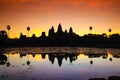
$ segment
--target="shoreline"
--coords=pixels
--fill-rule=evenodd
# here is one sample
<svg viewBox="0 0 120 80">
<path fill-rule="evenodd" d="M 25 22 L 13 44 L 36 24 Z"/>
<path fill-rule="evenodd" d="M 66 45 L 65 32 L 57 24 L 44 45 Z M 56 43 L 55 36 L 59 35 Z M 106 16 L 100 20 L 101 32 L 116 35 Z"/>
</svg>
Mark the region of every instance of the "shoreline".
<svg viewBox="0 0 120 80">
<path fill-rule="evenodd" d="M 91 48 L 111 48 L 120 49 L 120 45 L 43 45 L 33 44 L 27 44 L 29 45 L 24 44 L 26 45 L 22 44 L 18 45 L 14 44 L 8 44 L 10 45 L 7 44 L 3 44 L 5 45 L 0 45 L 1 48 L 8 48 L 21 47 L 78 47 Z"/>
</svg>

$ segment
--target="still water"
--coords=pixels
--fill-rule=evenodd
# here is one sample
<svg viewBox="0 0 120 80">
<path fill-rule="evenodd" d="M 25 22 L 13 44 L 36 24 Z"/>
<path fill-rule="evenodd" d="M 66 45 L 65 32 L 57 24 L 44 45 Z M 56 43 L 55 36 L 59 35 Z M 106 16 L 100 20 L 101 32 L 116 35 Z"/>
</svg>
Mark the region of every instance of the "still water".
<svg viewBox="0 0 120 80">
<path fill-rule="evenodd" d="M 107 79 L 110 76 L 120 76 L 120 49 L 100 48 L 90 48 L 72 47 L 26 47 L 24 48 L 8 48 L 0 49 L 0 80 L 87 80 L 90 78 L 100 78 L 102 77 Z"/>
</svg>

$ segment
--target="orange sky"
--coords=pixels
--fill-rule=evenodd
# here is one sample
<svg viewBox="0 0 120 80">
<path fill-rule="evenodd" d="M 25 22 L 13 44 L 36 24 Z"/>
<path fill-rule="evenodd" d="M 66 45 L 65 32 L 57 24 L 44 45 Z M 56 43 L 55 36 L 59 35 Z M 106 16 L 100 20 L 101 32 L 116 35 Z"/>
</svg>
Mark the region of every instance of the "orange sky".
<svg viewBox="0 0 120 80">
<path fill-rule="evenodd" d="M 29 26 L 31 27 L 31 31 L 30 34 L 31 36 L 34 32 L 38 37 L 40 35 L 42 31 L 43 31 L 47 32 L 50 27 L 51 29 L 51 26 L 54 26 L 55 30 L 56 30 L 59 23 L 61 23 L 63 27 L 63 30 L 68 29 L 70 28 L 68 27 L 73 27 L 73 30 L 77 33 L 81 35 L 88 33 L 89 33 L 89 26 L 93 26 L 93 33 L 108 33 L 108 29 L 111 28 L 112 28 L 112 33 L 120 33 L 120 0 L 0 0 L 0 30 L 5 29 L 6 31 L 6 26 L 9 25 L 11 26 L 10 35 L 10 37 L 19 37 L 20 32 L 23 32 L 23 34 L 27 34 L 27 32 L 26 27 Z"/>
</svg>

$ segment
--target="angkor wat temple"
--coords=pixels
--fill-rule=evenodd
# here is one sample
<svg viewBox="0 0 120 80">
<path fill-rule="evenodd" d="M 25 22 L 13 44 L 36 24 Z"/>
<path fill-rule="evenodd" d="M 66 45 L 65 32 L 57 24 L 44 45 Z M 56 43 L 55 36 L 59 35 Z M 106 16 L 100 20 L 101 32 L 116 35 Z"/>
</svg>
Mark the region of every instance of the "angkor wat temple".
<svg viewBox="0 0 120 80">
<path fill-rule="evenodd" d="M 0 46 L 5 47 L 13 47 L 20 46 L 18 47 L 31 46 L 72 46 L 87 47 L 114 47 L 119 48 L 120 46 L 120 36 L 119 34 L 115 34 L 109 35 L 109 37 L 104 33 L 100 35 L 101 34 L 90 34 L 92 33 L 82 36 L 77 35 L 73 30 L 72 27 L 70 27 L 69 32 L 67 30 L 63 31 L 62 28 L 61 24 L 59 24 L 58 27 L 57 32 L 55 32 L 54 27 L 51 27 L 51 29 L 49 29 L 48 35 L 47 37 L 45 32 L 42 32 L 41 36 L 40 37 L 36 37 L 34 33 L 32 36 L 33 37 L 27 37 L 27 36 L 22 34 L 21 32 L 20 34 L 20 38 L 18 39 L 9 39 L 7 34 L 5 30 L 0 31 Z"/>
</svg>

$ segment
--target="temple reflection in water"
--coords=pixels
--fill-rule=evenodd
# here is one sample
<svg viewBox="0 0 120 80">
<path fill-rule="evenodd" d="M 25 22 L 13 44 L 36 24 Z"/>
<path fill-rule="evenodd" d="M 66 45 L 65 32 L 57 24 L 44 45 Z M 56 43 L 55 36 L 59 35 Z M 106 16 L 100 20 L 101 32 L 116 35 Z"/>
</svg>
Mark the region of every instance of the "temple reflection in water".
<svg viewBox="0 0 120 80">
<path fill-rule="evenodd" d="M 61 67 L 63 62 L 63 60 L 68 61 L 71 63 L 74 61 L 76 61 L 81 54 L 83 58 L 84 57 L 86 56 L 90 59 L 89 62 L 91 64 L 95 63 L 94 62 L 94 60 L 92 59 L 96 58 L 100 58 L 105 59 L 109 58 L 109 61 L 112 61 L 114 57 L 115 58 L 120 58 L 120 50 L 118 49 L 107 49 L 91 48 L 85 48 L 73 47 L 75 48 L 67 47 L 60 47 L 62 48 L 58 47 L 60 48 L 56 47 L 43 47 L 39 48 L 9 48 L 1 49 L 0 54 L 1 52 L 0 57 L 0 65 L 6 65 L 8 68 L 11 64 L 9 60 L 10 56 L 12 59 L 12 55 L 17 54 L 18 54 L 20 59 L 23 59 L 21 58 L 26 57 L 27 59 L 26 64 L 28 65 L 32 64 L 30 63 L 30 59 L 29 56 L 32 56 L 32 58 L 36 58 L 36 54 L 38 57 L 38 55 L 42 55 L 41 56 L 42 59 L 46 59 L 46 55 L 50 63 L 51 62 L 53 65 L 55 61 L 55 59 L 58 63 L 59 67 Z"/>
</svg>

